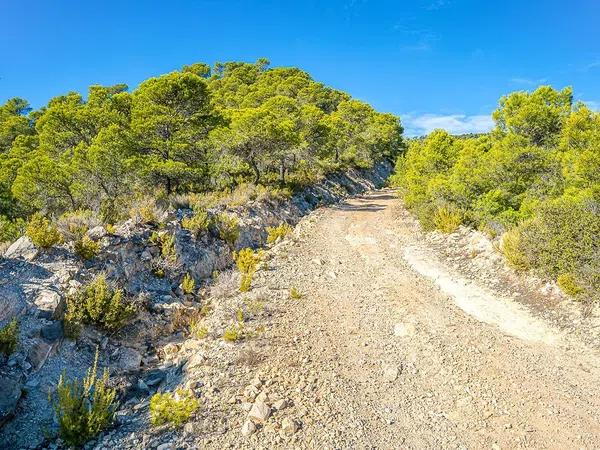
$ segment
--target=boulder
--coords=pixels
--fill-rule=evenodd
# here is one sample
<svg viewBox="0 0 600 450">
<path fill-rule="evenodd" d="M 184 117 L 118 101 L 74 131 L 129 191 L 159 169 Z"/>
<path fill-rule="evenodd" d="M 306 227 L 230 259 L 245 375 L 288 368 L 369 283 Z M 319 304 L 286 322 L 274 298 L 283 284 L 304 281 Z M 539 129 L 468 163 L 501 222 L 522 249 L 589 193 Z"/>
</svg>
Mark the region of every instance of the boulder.
<svg viewBox="0 0 600 450">
<path fill-rule="evenodd" d="M 264 424 L 267 420 L 271 414 L 271 409 L 266 403 L 258 401 L 254 403 L 249 413 L 248 417 L 255 422 L 262 424 Z"/>
<path fill-rule="evenodd" d="M 23 314 L 26 310 L 27 302 L 26 304 L 25 296 L 18 290 L 0 286 L 0 326 L 3 325 L 14 317 L 17 317 Z"/>
<path fill-rule="evenodd" d="M 9 246 L 9 248 L 5 251 L 4 256 L 7 258 L 19 259 L 23 259 L 27 261 L 31 261 L 38 255 L 38 251 L 31 241 L 28 236 L 22 236 Z"/>
<path fill-rule="evenodd" d="M 38 293 L 33 302 L 42 315 L 54 318 L 61 318 L 65 311 L 66 303 L 62 296 L 56 291 L 48 289 L 43 289 Z"/>
<path fill-rule="evenodd" d="M 87 232 L 88 237 L 89 237 L 94 240 L 99 240 L 106 236 L 107 235 L 107 231 L 106 230 L 103 226 L 99 225 L 99 226 L 94 227 Z"/>
<path fill-rule="evenodd" d="M 32 344 L 29 348 L 27 354 L 27 360 L 32 366 L 35 371 L 39 370 L 43 365 L 47 359 L 52 349 L 51 345 L 40 339 L 35 339 Z"/>
<path fill-rule="evenodd" d="M 14 379 L 6 377 L 0 377 L 0 426 L 2 426 L 13 414 L 22 393 L 22 388 L 21 383 Z"/>
<path fill-rule="evenodd" d="M 295 434 L 298 429 L 298 425 L 295 420 L 286 417 L 282 421 L 281 426 L 281 430 L 284 435 L 291 436 Z"/>
<path fill-rule="evenodd" d="M 124 347 L 118 351 L 116 365 L 117 368 L 125 372 L 134 371 L 139 369 L 142 361 L 142 355 L 136 350 L 132 348 Z"/>
<path fill-rule="evenodd" d="M 53 343 L 63 338 L 64 334 L 62 321 L 54 321 L 49 324 L 45 325 L 40 329 L 40 333 L 43 338 L 49 343 Z"/>
</svg>

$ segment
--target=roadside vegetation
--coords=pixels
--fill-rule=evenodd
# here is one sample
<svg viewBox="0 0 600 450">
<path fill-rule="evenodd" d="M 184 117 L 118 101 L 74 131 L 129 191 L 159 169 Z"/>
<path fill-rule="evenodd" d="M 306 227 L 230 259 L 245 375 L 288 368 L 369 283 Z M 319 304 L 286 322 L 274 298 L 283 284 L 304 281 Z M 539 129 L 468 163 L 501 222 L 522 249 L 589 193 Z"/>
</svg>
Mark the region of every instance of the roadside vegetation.
<svg viewBox="0 0 600 450">
<path fill-rule="evenodd" d="M 439 229 L 444 232 L 452 232 L 461 224 L 476 227 L 492 236 L 501 236 L 500 246 L 510 265 L 520 270 L 532 270 L 558 281 L 564 292 L 582 300 L 599 299 L 600 291 L 600 113 L 592 111 L 583 103 L 574 104 L 570 87 L 558 92 L 546 85 L 532 92 L 515 92 L 500 99 L 499 106 L 493 115 L 497 128 L 483 136 L 456 138 L 438 129 L 424 139 L 412 141 L 406 153 L 398 158 L 393 183 L 399 187 L 407 207 L 415 213 L 425 229 Z"/>
<path fill-rule="evenodd" d="M 0 107 L 0 241 L 13 241 L 26 230 L 36 245 L 45 248 L 63 242 L 53 223 L 60 217 L 80 210 L 92 214 L 106 225 L 131 217 L 146 223 L 158 223 L 165 208 L 187 197 L 195 200 L 193 217 L 186 218 L 184 226 L 199 237 L 209 225 L 205 209 L 227 197 L 233 202 L 255 198 L 280 197 L 317 180 L 326 173 L 348 167 L 367 167 L 384 158 L 394 158 L 402 148 L 402 128 L 396 116 L 382 113 L 340 91 L 325 86 L 297 68 L 270 68 L 267 59 L 260 59 L 255 63 L 229 62 L 216 64 L 213 68 L 201 63 L 185 66 L 181 70 L 146 80 L 131 92 L 126 85 L 91 86 L 86 96 L 74 91 L 54 98 L 39 110 L 32 111 L 25 99 L 13 98 Z M 237 238 L 237 225 L 226 214 L 216 218 L 215 225 L 225 240 L 233 244 Z M 75 242 L 77 253 L 84 259 L 92 259 L 97 251 L 95 244 L 81 235 Z"/>
</svg>

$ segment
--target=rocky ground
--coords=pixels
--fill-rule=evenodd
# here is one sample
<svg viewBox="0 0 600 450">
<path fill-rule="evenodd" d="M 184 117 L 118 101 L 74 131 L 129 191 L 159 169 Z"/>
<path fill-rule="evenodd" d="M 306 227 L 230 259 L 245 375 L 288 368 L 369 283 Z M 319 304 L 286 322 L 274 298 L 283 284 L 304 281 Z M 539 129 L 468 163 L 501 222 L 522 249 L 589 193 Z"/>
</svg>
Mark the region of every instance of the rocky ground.
<svg viewBox="0 0 600 450">
<path fill-rule="evenodd" d="M 596 448 L 600 438 L 598 331 L 600 320 L 597 306 L 577 305 L 560 294 L 553 285 L 507 269 L 488 237 L 463 227 L 453 234 L 423 233 L 391 191 L 376 191 L 333 206 L 321 208 L 302 219 L 290 236 L 270 247 L 248 293 L 238 293 L 239 274 L 225 271 L 194 300 L 209 306 L 212 312 L 203 319 L 209 336 L 197 340 L 171 327 L 174 313 L 164 309 L 152 316 L 155 327 L 114 341 L 90 332 L 81 343 L 60 346 L 79 355 L 75 367 L 86 367 L 93 344 L 105 345 L 106 363 L 119 368 L 112 379 L 125 393 L 115 427 L 88 444 L 88 448 L 157 448 L 161 450 L 191 448 L 558 448 Z M 179 429 L 149 426 L 149 399 L 153 391 L 191 388 L 202 404 L 190 421 Z M 223 341 L 223 332 L 238 323 L 240 310 L 244 314 L 242 339 L 233 343 Z M 46 440 L 38 445 L 55 449 L 61 442 Z M 4 437 L 15 426 L 13 421 L 4 426 Z M 49 359 L 50 370 L 61 361 Z"/>
<path fill-rule="evenodd" d="M 600 438 L 600 399 L 597 382 L 600 371 L 597 349 L 579 337 L 581 327 L 592 329 L 598 322 L 596 313 L 574 307 L 551 287 L 533 278 L 517 275 L 504 267 L 487 237 L 464 228 L 451 235 L 423 234 L 392 193 L 384 190 L 315 212 L 299 223 L 293 237 L 270 248 L 266 266 L 258 273 L 251 293 L 228 298 L 230 312 L 258 300 L 265 306 L 247 313 L 247 328 L 257 331 L 236 344 L 224 344 L 219 334 L 231 316 L 208 319 L 214 334 L 205 341 L 183 344 L 169 359 L 185 361 L 182 383 L 198 387 L 203 404 L 197 417 L 180 430 L 148 429 L 146 407 L 123 415 L 126 425 L 97 443 L 97 448 L 447 448 L 595 448 Z M 539 297 L 553 305 L 553 321 L 528 304 Z M 455 297 L 452 284 L 439 283 L 447 274 L 464 289 Z M 301 292 L 301 298 L 290 298 L 292 287 Z M 481 296 L 495 304 L 480 304 Z"/>
</svg>

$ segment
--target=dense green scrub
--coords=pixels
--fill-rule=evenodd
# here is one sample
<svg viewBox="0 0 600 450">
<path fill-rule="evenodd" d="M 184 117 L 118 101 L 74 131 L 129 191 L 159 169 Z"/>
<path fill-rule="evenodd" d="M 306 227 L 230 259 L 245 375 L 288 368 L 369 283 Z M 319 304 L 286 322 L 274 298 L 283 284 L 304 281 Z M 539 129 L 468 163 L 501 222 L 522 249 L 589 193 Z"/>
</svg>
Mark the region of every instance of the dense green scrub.
<svg viewBox="0 0 600 450">
<path fill-rule="evenodd" d="M 22 234 L 26 219 L 36 212 L 55 218 L 69 211 L 92 211 L 103 220 L 111 222 L 123 218 L 140 198 L 148 195 L 168 201 L 178 194 L 230 190 L 242 183 L 251 182 L 269 186 L 293 188 L 313 181 L 326 172 L 349 166 L 369 167 L 376 160 L 395 157 L 402 146 L 402 128 L 396 116 L 376 112 L 368 105 L 313 80 L 307 73 L 295 68 L 270 68 L 267 60 L 262 59 L 253 64 L 236 62 L 218 63 L 213 68 L 199 63 L 168 74 L 146 80 L 131 93 L 126 85 L 90 86 L 87 98 L 75 92 L 54 98 L 39 111 L 31 111 L 25 99 L 13 98 L 0 107 L 0 243 Z"/>
<path fill-rule="evenodd" d="M 557 280 L 564 291 L 583 299 L 598 298 L 600 290 L 600 114 L 579 103 L 573 105 L 571 88 L 560 91 L 544 86 L 531 93 L 516 92 L 502 98 L 493 116 L 497 126 L 491 133 L 479 137 L 456 138 L 441 130 L 434 131 L 425 139 L 411 142 L 406 153 L 399 157 L 393 181 L 399 186 L 406 204 L 418 217 L 425 228 L 451 231 L 462 223 L 474 226 L 493 235 L 505 234 L 500 247 L 512 265 L 522 270 L 533 269 Z"/>
</svg>

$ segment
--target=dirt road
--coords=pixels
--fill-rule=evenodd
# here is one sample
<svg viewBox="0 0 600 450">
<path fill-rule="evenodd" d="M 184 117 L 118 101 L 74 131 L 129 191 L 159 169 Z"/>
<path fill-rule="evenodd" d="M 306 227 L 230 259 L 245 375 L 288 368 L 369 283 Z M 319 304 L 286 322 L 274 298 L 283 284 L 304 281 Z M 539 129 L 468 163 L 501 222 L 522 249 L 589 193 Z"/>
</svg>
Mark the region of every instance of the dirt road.
<svg viewBox="0 0 600 450">
<path fill-rule="evenodd" d="M 296 286 L 303 296 L 278 303 L 267 336 L 270 346 L 261 350 L 268 355 L 259 370 L 275 390 L 283 392 L 293 401 L 289 414 L 294 415 L 301 427 L 292 442 L 282 443 L 281 447 L 316 448 L 558 448 L 600 448 L 600 366 L 598 356 L 570 335 L 566 335 L 521 305 L 495 294 L 494 289 L 464 279 L 420 244 L 420 232 L 393 194 L 382 190 L 314 213 L 298 227 L 296 243 L 284 247 L 270 263 L 270 269 L 258 275 L 257 284 L 263 291 L 281 294 Z M 261 438 L 255 435 L 252 445 L 261 445 Z"/>
</svg>

